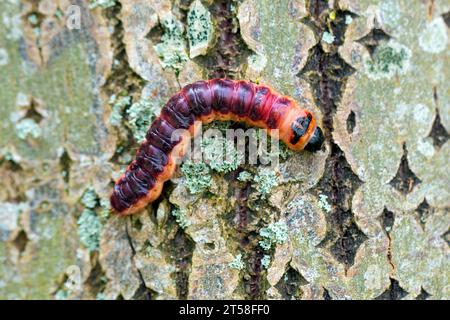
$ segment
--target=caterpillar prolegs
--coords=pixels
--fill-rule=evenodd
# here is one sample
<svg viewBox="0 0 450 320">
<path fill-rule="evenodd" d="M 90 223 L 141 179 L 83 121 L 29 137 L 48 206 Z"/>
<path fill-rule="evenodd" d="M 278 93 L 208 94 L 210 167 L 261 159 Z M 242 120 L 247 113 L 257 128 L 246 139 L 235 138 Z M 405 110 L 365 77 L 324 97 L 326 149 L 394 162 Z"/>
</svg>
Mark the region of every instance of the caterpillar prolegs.
<svg viewBox="0 0 450 320">
<path fill-rule="evenodd" d="M 151 125 L 144 140 L 138 149 L 135 160 L 129 165 L 125 172 L 117 181 L 110 199 L 112 208 L 119 214 L 124 215 L 135 213 L 158 198 L 162 190 L 163 183 L 170 179 L 176 168 L 176 160 L 183 157 L 186 147 L 186 140 L 195 134 L 195 122 L 209 123 L 215 120 L 225 121 L 230 120 L 244 122 L 250 125 L 264 129 L 271 135 L 276 129 L 278 138 L 284 142 L 290 149 L 314 151 L 321 149 L 324 139 L 321 129 L 317 126 L 315 117 L 308 111 L 300 108 L 292 98 L 280 95 L 269 87 L 264 85 L 257 85 L 247 81 L 236 81 L 225 79 L 213 79 L 206 81 L 200 81 L 187 85 L 171 98 L 162 109 L 160 115 Z M 171 134 L 178 129 L 186 129 L 187 134 L 174 140 Z"/>
</svg>

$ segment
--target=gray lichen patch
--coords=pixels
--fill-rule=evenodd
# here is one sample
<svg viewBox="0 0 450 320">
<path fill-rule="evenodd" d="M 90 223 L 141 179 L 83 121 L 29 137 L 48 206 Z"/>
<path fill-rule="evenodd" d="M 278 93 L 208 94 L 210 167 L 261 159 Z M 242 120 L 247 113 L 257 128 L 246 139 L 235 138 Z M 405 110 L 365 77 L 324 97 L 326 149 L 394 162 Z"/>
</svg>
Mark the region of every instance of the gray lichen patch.
<svg viewBox="0 0 450 320">
<path fill-rule="evenodd" d="M 208 166 L 204 163 L 195 163 L 187 161 L 181 166 L 181 170 L 185 176 L 185 183 L 187 187 L 192 194 L 197 194 L 203 192 L 211 186 L 212 180 L 210 170 Z"/>
<path fill-rule="evenodd" d="M 25 203 L 0 202 L 0 240 L 3 241 L 11 240 L 11 236 L 15 233 L 19 225 L 19 220 L 21 213 L 27 209 L 28 205 Z"/>
<path fill-rule="evenodd" d="M 189 43 L 190 54 L 190 58 L 192 59 L 200 55 L 203 55 L 207 53 L 209 47 L 211 46 L 214 36 L 213 32 L 214 28 L 210 12 L 208 10 L 202 3 L 200 0 L 195 0 L 191 5 L 187 15 L 187 25 L 188 23 L 187 35 Z"/>
<path fill-rule="evenodd" d="M 333 43 L 335 40 L 335 36 L 328 32 L 324 32 L 322 37 L 322 41 L 326 42 L 328 44 L 333 44 Z"/>
<path fill-rule="evenodd" d="M 195 159 L 191 160 L 186 160 L 181 166 L 181 171 L 184 175 L 183 182 L 192 194 L 199 194 L 207 190 L 217 194 L 217 182 L 215 184 L 214 173 L 222 175 L 237 169 L 241 162 L 242 157 L 239 153 L 233 140 L 224 137 L 220 135 L 208 134 L 211 133 L 220 133 L 216 130 L 222 129 L 224 132 L 228 127 L 228 123 L 214 123 L 213 127 L 215 131 L 206 130 L 205 137 L 201 140 L 200 147 L 202 158 L 201 162 Z"/>
<path fill-rule="evenodd" d="M 229 267 L 237 270 L 241 270 L 245 268 L 245 264 L 242 260 L 242 254 L 239 253 L 234 259 L 234 260 L 229 263 L 228 265 Z"/>
<path fill-rule="evenodd" d="M 80 201 L 86 208 L 90 209 L 94 209 L 98 203 L 99 199 L 93 187 L 90 187 L 86 189 Z"/>
<path fill-rule="evenodd" d="M 371 60 L 366 60 L 366 72 L 369 78 L 376 80 L 386 78 L 390 78 L 396 75 L 403 74 L 408 71 L 411 55 L 411 51 L 407 47 L 393 41 L 381 45 L 376 48 Z"/>
<path fill-rule="evenodd" d="M 95 212 L 89 209 L 85 209 L 82 213 L 80 217 L 77 222 L 78 226 L 78 232 L 81 242 L 91 251 L 98 251 L 99 247 L 100 232 L 102 228 L 102 225 L 98 217 Z"/>
<path fill-rule="evenodd" d="M 23 140 L 27 139 L 29 137 L 35 139 L 39 138 L 42 134 L 42 130 L 39 125 L 34 119 L 32 119 L 26 118 L 28 119 L 23 119 L 18 122 L 15 126 L 17 134 L 18 137 Z"/>
<path fill-rule="evenodd" d="M 432 53 L 439 53 L 443 51 L 447 48 L 448 40 L 448 28 L 444 21 L 442 17 L 438 17 L 432 21 L 427 23 L 425 27 L 421 32 L 418 39 L 419 44 L 422 49 L 427 52 Z"/>
<path fill-rule="evenodd" d="M 181 228 L 184 229 L 192 224 L 191 223 L 191 222 L 187 216 L 187 214 L 185 210 L 183 209 L 174 209 L 171 214 L 175 217 L 176 221 Z"/>
<path fill-rule="evenodd" d="M 162 67 L 165 69 L 167 68 L 173 70 L 177 74 L 181 71 L 186 61 L 188 61 L 184 36 L 184 27 L 180 21 L 178 21 L 174 15 L 169 14 L 163 18 L 162 25 L 164 32 L 160 43 L 153 46 L 160 59 Z"/>
<path fill-rule="evenodd" d="M 250 172 L 246 171 L 241 171 L 243 172 L 240 172 L 237 178 L 238 180 L 243 182 L 247 182 L 252 180 L 253 176 Z"/>
<path fill-rule="evenodd" d="M 77 223 L 78 227 L 78 235 L 82 244 L 90 251 L 98 251 L 100 243 L 100 233 L 102 229 L 102 224 L 99 217 L 94 210 L 99 203 L 99 197 L 92 186 L 86 189 L 83 194 L 80 200 L 81 203 L 85 208 L 78 219 Z"/>
<path fill-rule="evenodd" d="M 271 259 L 270 255 L 264 255 L 262 259 L 261 260 L 261 265 L 262 265 L 264 269 L 268 269 L 270 265 L 271 261 Z"/>
<path fill-rule="evenodd" d="M 159 113 L 161 108 L 161 102 L 158 100 L 151 100 L 143 98 L 136 102 L 132 104 L 130 108 L 125 111 L 127 115 L 129 124 L 133 133 L 133 135 L 138 142 L 144 139 L 148 129 L 150 125 Z"/>
<path fill-rule="evenodd" d="M 345 18 L 345 24 L 348 25 L 352 23 L 353 21 L 353 17 L 352 19 L 351 15 L 346 15 Z"/>
<path fill-rule="evenodd" d="M 21 16 L 17 9 L 17 4 L 11 3 L 6 2 L 2 17 L 2 22 L 5 28 L 5 38 L 8 40 L 17 40 L 21 38 L 23 34 L 22 21 Z"/>
<path fill-rule="evenodd" d="M 259 241 L 260 246 L 267 251 L 271 249 L 273 245 L 280 244 L 284 244 L 287 240 L 288 236 L 288 232 L 287 225 L 283 222 L 277 222 L 271 224 L 266 227 L 261 229 L 259 233 L 263 239 Z"/>
<path fill-rule="evenodd" d="M 219 173 L 225 173 L 237 169 L 240 163 L 240 157 L 235 147 L 234 141 L 221 137 L 215 137 L 213 138 L 206 138 L 202 140 L 201 150 L 202 150 L 204 162 L 213 170 Z"/>
<path fill-rule="evenodd" d="M 273 169 L 269 168 L 263 168 L 258 171 L 253 180 L 254 181 L 254 185 L 256 189 L 260 194 L 263 199 L 265 199 L 271 192 L 273 188 L 279 185 L 279 182 L 277 174 Z"/>
<path fill-rule="evenodd" d="M 332 208 L 329 202 L 328 201 L 328 197 L 326 195 L 322 194 L 320 194 L 319 197 L 319 201 L 318 206 L 327 213 L 330 213 L 332 209 Z"/>
<path fill-rule="evenodd" d="M 125 108 L 130 105 L 131 101 L 131 97 L 129 96 L 124 96 L 116 97 L 115 95 L 111 97 L 109 101 L 112 106 L 112 110 L 109 121 L 111 125 L 116 126 L 120 126 L 122 122 L 123 118 L 123 113 Z"/>
</svg>

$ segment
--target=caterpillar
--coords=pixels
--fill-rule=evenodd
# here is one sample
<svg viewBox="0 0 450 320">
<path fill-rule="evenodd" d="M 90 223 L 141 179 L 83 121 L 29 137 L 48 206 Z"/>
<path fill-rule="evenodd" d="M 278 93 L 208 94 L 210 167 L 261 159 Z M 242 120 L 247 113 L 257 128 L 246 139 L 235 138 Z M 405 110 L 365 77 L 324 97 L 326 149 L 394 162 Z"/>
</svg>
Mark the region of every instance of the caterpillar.
<svg viewBox="0 0 450 320">
<path fill-rule="evenodd" d="M 278 94 L 268 86 L 255 84 L 244 80 L 237 81 L 226 79 L 214 79 L 205 81 L 200 81 L 187 85 L 172 97 L 162 109 L 158 118 L 154 120 L 147 132 L 145 139 L 137 151 L 135 160 L 129 165 L 125 172 L 116 182 L 110 199 L 112 210 L 121 215 L 128 215 L 139 211 L 158 198 L 162 190 L 164 182 L 170 179 L 176 168 L 176 161 L 182 158 L 188 145 L 186 141 L 196 134 L 198 130 L 195 124 L 198 120 L 205 124 L 217 120 L 225 121 L 230 120 L 245 122 L 250 125 L 264 129 L 270 134 L 277 130 L 278 138 L 286 144 L 291 150 L 307 150 L 313 152 L 320 150 L 324 141 L 322 130 L 317 126 L 315 118 L 311 112 L 300 108 L 292 98 Z M 177 129 L 186 129 L 186 133 L 173 141 L 172 134 Z"/>
</svg>

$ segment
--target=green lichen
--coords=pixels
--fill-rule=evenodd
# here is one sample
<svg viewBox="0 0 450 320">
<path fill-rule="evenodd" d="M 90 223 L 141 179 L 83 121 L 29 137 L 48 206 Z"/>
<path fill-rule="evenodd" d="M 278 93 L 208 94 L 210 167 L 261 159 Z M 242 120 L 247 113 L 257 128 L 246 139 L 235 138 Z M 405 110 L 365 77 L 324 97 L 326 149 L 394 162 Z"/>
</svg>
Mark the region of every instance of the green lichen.
<svg viewBox="0 0 450 320">
<path fill-rule="evenodd" d="M 55 10 L 55 15 L 58 19 L 62 20 L 64 18 L 65 14 L 60 8 L 57 8 L 56 12 Z"/>
<path fill-rule="evenodd" d="M 288 232 L 287 225 L 283 222 L 270 223 L 267 227 L 261 229 L 259 233 L 263 240 L 259 240 L 259 245 L 265 250 L 267 251 L 271 249 L 273 245 L 278 244 L 284 244 L 288 237 Z"/>
<path fill-rule="evenodd" d="M 94 187 L 89 187 L 84 193 L 81 199 L 81 202 L 86 208 L 93 209 L 95 208 L 98 202 L 98 196 L 93 188 Z"/>
<path fill-rule="evenodd" d="M 99 249 L 99 244 L 100 232 L 102 228 L 102 225 L 98 217 L 95 212 L 89 209 L 85 209 L 82 213 L 80 217 L 77 222 L 78 226 L 78 234 L 81 242 L 91 251 L 95 251 Z"/>
<path fill-rule="evenodd" d="M 346 25 L 350 25 L 353 21 L 353 17 L 352 19 L 351 15 L 346 15 L 345 18 L 345 23 Z"/>
<path fill-rule="evenodd" d="M 176 221 L 181 228 L 184 229 L 189 226 L 191 225 L 191 221 L 187 218 L 186 211 L 183 209 L 176 209 L 172 211 L 172 215 L 175 217 Z"/>
<path fill-rule="evenodd" d="M 90 9 L 94 9 L 98 7 L 103 8 L 103 9 L 110 8 L 116 5 L 116 0 L 91 0 L 90 3 L 89 7 Z"/>
<path fill-rule="evenodd" d="M 67 300 L 71 294 L 72 293 L 65 289 L 59 289 L 55 294 L 54 298 L 56 299 L 54 300 Z"/>
<path fill-rule="evenodd" d="M 111 211 L 111 207 L 110 200 L 106 198 L 102 198 L 101 200 L 100 198 L 100 205 L 101 209 L 99 213 L 99 217 L 103 220 L 105 220 L 108 218 Z"/>
<path fill-rule="evenodd" d="M 35 25 L 37 25 L 39 22 L 39 20 L 36 14 L 32 14 L 28 16 L 28 20 L 30 24 Z"/>
<path fill-rule="evenodd" d="M 335 40 L 335 36 L 330 33 L 326 31 L 323 33 L 322 40 L 325 42 L 329 44 L 332 44 Z"/>
<path fill-rule="evenodd" d="M 245 264 L 242 260 L 242 254 L 238 254 L 233 261 L 228 264 L 229 267 L 237 270 L 241 270 L 244 269 L 245 265 Z"/>
<path fill-rule="evenodd" d="M 248 182 L 252 180 L 253 179 L 253 175 L 249 172 L 245 171 L 244 171 L 240 172 L 240 173 L 237 178 L 238 180 L 244 182 Z"/>
<path fill-rule="evenodd" d="M 271 261 L 271 257 L 268 255 L 264 255 L 262 259 L 261 260 L 261 265 L 266 269 L 268 269 L 270 265 Z"/>
<path fill-rule="evenodd" d="M 299 210 L 304 207 L 305 203 L 304 199 L 302 198 L 296 198 L 296 199 L 292 201 L 288 204 L 287 209 L 296 211 Z"/>
<path fill-rule="evenodd" d="M 204 191 L 211 186 L 212 179 L 209 167 L 204 163 L 194 163 L 190 161 L 186 161 L 181 167 L 181 171 L 182 171 L 185 177 L 185 182 L 187 187 L 192 194 L 196 194 L 200 193 Z"/>
<path fill-rule="evenodd" d="M 234 170 L 238 168 L 239 164 L 239 156 L 237 151 L 234 145 L 234 141 L 229 140 L 225 138 L 219 137 L 209 138 L 203 139 L 202 144 L 202 151 L 205 163 L 209 165 L 209 167 L 215 171 L 220 173 L 229 172 Z"/>
<path fill-rule="evenodd" d="M 96 300 L 106 300 L 106 297 L 104 293 L 99 292 L 96 296 Z"/>
<path fill-rule="evenodd" d="M 128 121 L 130 126 L 133 133 L 134 138 L 138 141 L 142 141 L 145 137 L 148 128 L 155 118 L 160 111 L 161 107 L 158 100 L 141 99 L 137 102 L 133 103 L 131 107 L 126 111 L 128 117 Z"/>
<path fill-rule="evenodd" d="M 27 118 L 20 120 L 16 125 L 16 131 L 17 135 L 19 138 L 24 140 L 30 137 L 35 139 L 40 137 L 42 134 L 42 130 L 38 124 L 34 119 L 28 118 Z"/>
<path fill-rule="evenodd" d="M 397 74 L 403 74 L 408 70 L 411 53 L 407 47 L 389 40 L 389 42 L 379 45 L 375 50 L 372 59 L 366 60 L 366 71 L 369 78 L 377 80 L 377 79 L 390 78 Z"/>
<path fill-rule="evenodd" d="M 331 205 L 328 202 L 328 197 L 326 195 L 320 194 L 319 196 L 319 200 L 318 205 L 321 209 L 328 213 L 330 213 L 332 209 Z"/>
<path fill-rule="evenodd" d="M 207 9 L 199 0 L 197 0 L 192 3 L 187 16 L 188 30 L 187 34 L 190 48 L 190 57 L 193 58 L 202 55 L 206 54 L 208 48 L 211 44 L 213 37 L 213 25 L 210 12 Z"/>
<path fill-rule="evenodd" d="M 131 101 L 131 97 L 129 96 L 124 96 L 120 97 L 112 96 L 110 99 L 110 104 L 114 104 L 112 106 L 112 111 L 110 117 L 110 121 L 111 125 L 118 126 L 121 124 L 123 117 L 122 115 L 125 108 L 130 105 Z"/>
<path fill-rule="evenodd" d="M 273 188 L 279 185 L 277 178 L 276 172 L 272 169 L 268 168 L 263 168 L 265 169 L 260 170 L 254 178 L 254 182 L 255 182 L 254 186 L 259 193 L 260 193 L 262 198 L 265 199 L 272 189 Z"/>
<path fill-rule="evenodd" d="M 154 48 L 160 59 L 162 67 L 165 69 L 173 69 L 177 75 L 181 71 L 188 58 L 185 47 L 185 41 L 183 36 L 184 30 L 182 23 L 176 19 L 173 15 L 168 15 L 163 21 L 162 26 L 164 30 L 164 34 L 161 39 L 161 42 L 155 45 Z"/>
</svg>

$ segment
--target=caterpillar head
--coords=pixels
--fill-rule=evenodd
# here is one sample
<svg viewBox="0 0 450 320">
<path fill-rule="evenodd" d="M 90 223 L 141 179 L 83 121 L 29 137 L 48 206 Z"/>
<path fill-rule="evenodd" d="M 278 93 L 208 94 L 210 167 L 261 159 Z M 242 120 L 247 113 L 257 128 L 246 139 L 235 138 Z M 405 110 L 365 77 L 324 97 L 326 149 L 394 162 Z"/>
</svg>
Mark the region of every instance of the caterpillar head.
<svg viewBox="0 0 450 320">
<path fill-rule="evenodd" d="M 297 117 L 291 125 L 292 133 L 291 141 L 289 142 L 295 146 L 299 145 L 303 146 L 303 149 L 313 152 L 320 150 L 324 142 L 324 136 L 322 131 L 320 127 L 316 126 L 315 122 L 311 113 L 309 113 L 304 117 Z"/>
<path fill-rule="evenodd" d="M 320 150 L 324 142 L 324 136 L 322 131 L 320 127 L 317 126 L 314 131 L 312 136 L 307 144 L 304 149 L 313 152 L 315 152 Z"/>
</svg>

